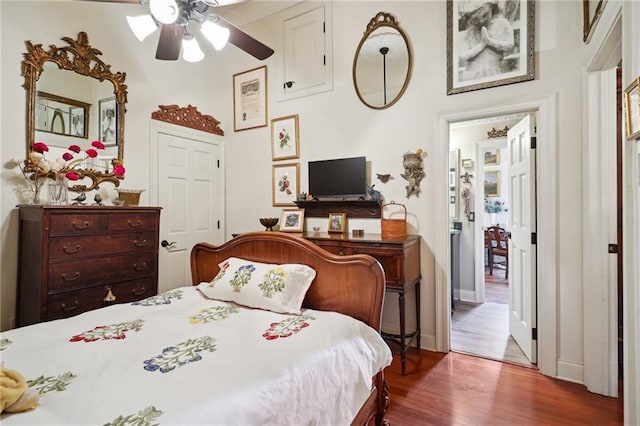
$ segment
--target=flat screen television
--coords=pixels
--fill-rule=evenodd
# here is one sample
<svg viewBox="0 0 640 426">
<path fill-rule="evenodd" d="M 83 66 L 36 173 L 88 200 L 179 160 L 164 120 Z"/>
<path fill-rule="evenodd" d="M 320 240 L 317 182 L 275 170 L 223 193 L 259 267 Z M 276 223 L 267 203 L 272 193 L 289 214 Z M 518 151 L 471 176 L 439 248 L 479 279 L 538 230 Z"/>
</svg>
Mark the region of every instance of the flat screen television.
<svg viewBox="0 0 640 426">
<path fill-rule="evenodd" d="M 366 178 L 366 157 L 357 157 L 316 161 L 310 161 L 308 164 L 309 178 L 309 194 L 316 198 L 349 198 L 364 197 L 367 191 Z"/>
</svg>

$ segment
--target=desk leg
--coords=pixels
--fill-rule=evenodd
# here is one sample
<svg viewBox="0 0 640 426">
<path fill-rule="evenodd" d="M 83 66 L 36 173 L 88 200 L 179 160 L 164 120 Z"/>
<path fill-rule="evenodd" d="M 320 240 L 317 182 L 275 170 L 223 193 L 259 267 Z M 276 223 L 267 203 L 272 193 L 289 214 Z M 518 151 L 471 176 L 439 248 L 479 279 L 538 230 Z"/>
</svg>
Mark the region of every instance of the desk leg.
<svg viewBox="0 0 640 426">
<path fill-rule="evenodd" d="M 420 341 L 421 337 L 420 306 L 420 281 L 418 281 L 415 286 L 415 297 L 416 319 L 416 332 L 417 336 L 416 337 L 417 343 L 416 345 L 417 349 L 421 349 Z"/>
<path fill-rule="evenodd" d="M 406 336 L 405 315 L 405 294 L 404 290 L 399 292 L 399 302 L 400 336 L 399 343 L 400 347 L 401 361 L 401 374 L 404 375 L 406 374 L 406 345 L 405 340 Z"/>
</svg>

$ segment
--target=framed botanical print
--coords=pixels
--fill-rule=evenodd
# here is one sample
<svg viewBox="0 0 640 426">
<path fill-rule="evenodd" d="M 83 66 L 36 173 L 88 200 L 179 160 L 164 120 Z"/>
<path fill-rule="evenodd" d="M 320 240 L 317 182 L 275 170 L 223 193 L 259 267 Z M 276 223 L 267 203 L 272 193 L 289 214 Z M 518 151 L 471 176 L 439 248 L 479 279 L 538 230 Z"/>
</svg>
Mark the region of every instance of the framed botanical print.
<svg viewBox="0 0 640 426">
<path fill-rule="evenodd" d="M 233 75 L 234 123 L 234 132 L 267 126 L 267 65 L 239 73 Z"/>
<path fill-rule="evenodd" d="M 281 211 L 280 224 L 281 222 L 280 229 L 281 232 L 303 232 L 304 226 L 304 209 L 285 209 Z"/>
<path fill-rule="evenodd" d="M 640 138 L 640 97 L 639 93 L 640 85 L 640 77 L 638 77 L 625 90 L 624 96 L 625 106 L 625 123 L 627 139 L 636 139 Z"/>
<path fill-rule="evenodd" d="M 285 206 L 294 205 L 299 195 L 299 163 L 290 163 L 288 164 L 277 164 L 272 166 L 272 194 L 273 206 Z"/>
<path fill-rule="evenodd" d="M 279 160 L 299 158 L 299 119 L 297 114 L 278 118 L 271 120 L 271 132 L 272 154 L 272 160 L 276 161 Z"/>
<path fill-rule="evenodd" d="M 500 171 L 491 171 L 489 172 L 485 172 L 484 185 L 484 192 L 486 197 L 496 197 L 500 196 Z"/>
<path fill-rule="evenodd" d="M 447 0 L 447 94 L 449 95 L 526 81 L 534 79 L 535 12 L 534 0 L 517 0 L 505 2 L 482 2 L 463 0 Z"/>
</svg>

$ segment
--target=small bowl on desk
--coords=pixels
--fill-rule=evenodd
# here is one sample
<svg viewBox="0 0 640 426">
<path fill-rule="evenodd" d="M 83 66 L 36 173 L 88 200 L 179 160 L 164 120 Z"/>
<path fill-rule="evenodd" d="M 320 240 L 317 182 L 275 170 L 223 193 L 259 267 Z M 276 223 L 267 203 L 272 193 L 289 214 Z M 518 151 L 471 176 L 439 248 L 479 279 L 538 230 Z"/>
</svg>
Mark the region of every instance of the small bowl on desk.
<svg viewBox="0 0 640 426">
<path fill-rule="evenodd" d="M 279 219 L 280 218 L 275 218 L 271 217 L 273 218 L 259 218 L 259 222 L 266 228 L 265 231 L 273 231 L 273 227 L 278 223 Z"/>
</svg>

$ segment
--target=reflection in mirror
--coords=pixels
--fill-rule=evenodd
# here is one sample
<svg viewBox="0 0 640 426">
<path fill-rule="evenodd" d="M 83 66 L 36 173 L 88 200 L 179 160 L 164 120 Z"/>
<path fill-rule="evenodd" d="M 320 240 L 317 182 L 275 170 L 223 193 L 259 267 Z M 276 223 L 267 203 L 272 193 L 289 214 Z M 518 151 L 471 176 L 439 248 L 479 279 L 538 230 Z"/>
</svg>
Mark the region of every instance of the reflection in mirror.
<svg viewBox="0 0 640 426">
<path fill-rule="evenodd" d="M 412 57 L 408 40 L 392 15 L 380 11 L 369 23 L 355 54 L 353 68 L 353 80 L 357 95 L 364 104 L 375 109 L 382 109 L 387 108 L 397 102 L 406 89 L 410 78 L 412 63 Z"/>
<path fill-rule="evenodd" d="M 74 160 L 73 171 L 80 179 L 71 183 L 70 189 L 74 191 L 86 191 L 96 189 L 103 182 L 111 182 L 117 187 L 122 178 L 123 166 L 125 105 L 127 101 L 127 87 L 124 83 L 126 74 L 121 72 L 112 73 L 109 66 L 100 59 L 101 52 L 89 44 L 87 34 L 81 31 L 76 39 L 65 37 L 61 38 L 69 45 L 61 47 L 50 45 L 48 50 L 44 50 L 41 44 L 36 44 L 26 41 L 27 52 L 23 54 L 22 74 L 25 78 L 27 127 L 26 152 L 27 171 L 35 172 L 38 166 L 30 161 L 31 147 L 35 141 L 43 141 L 51 148 L 47 155 L 53 159 L 62 157 L 69 146 L 78 145 L 86 150 L 95 139 L 105 144 L 105 149 L 100 151 L 100 157 L 86 159 L 78 162 Z M 114 134 L 109 134 L 109 139 L 104 141 L 100 129 L 100 102 L 107 102 L 114 111 Z M 48 177 L 54 177 L 50 172 Z"/>
<path fill-rule="evenodd" d="M 452 149 L 449 154 L 449 210 L 451 222 L 460 220 L 459 209 L 460 201 L 459 203 L 460 197 L 458 193 L 460 172 L 459 149 Z"/>
</svg>

